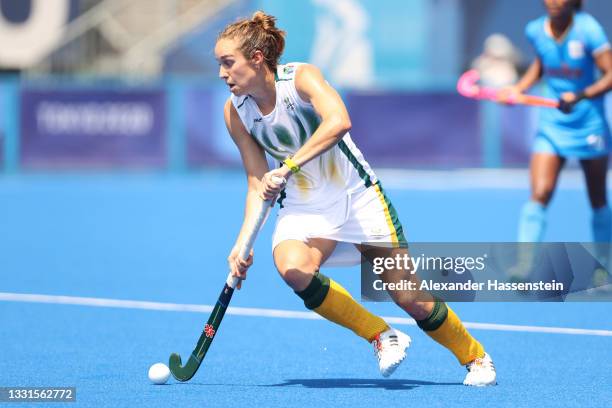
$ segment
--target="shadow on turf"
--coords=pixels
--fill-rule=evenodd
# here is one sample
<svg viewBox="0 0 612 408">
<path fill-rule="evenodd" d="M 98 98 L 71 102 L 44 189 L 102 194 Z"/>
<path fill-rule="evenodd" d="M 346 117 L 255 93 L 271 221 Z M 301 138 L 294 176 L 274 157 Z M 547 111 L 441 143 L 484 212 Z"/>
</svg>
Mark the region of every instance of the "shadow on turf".
<svg viewBox="0 0 612 408">
<path fill-rule="evenodd" d="M 454 385 L 462 385 L 462 383 L 441 383 L 415 380 L 397 379 L 389 380 L 377 379 L 336 378 L 328 378 L 326 379 L 290 379 L 280 384 L 269 385 L 268 387 L 280 387 L 300 385 L 307 388 L 315 388 L 319 389 L 332 388 L 349 388 L 353 389 L 364 388 L 379 388 L 389 390 L 409 390 L 421 386 Z"/>
</svg>

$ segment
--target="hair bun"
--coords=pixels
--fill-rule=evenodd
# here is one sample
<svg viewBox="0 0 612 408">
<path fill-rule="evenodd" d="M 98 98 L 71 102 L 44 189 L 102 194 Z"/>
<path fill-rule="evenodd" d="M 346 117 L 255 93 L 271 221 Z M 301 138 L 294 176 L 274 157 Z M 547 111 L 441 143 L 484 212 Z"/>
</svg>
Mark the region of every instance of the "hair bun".
<svg viewBox="0 0 612 408">
<path fill-rule="evenodd" d="M 275 17 L 267 14 L 262 11 L 256 11 L 252 16 L 252 20 L 254 23 L 259 25 L 265 30 L 275 29 L 276 27 L 275 25 L 276 19 Z"/>
<path fill-rule="evenodd" d="M 243 55 L 248 59 L 252 58 L 257 51 L 261 51 L 264 57 L 265 63 L 271 71 L 275 71 L 285 46 L 285 32 L 276 27 L 276 18 L 261 11 L 257 11 L 249 18 L 241 19 L 226 26 L 223 31 L 219 34 L 217 41 L 225 38 L 236 39 L 238 43 L 238 48 Z"/>
</svg>

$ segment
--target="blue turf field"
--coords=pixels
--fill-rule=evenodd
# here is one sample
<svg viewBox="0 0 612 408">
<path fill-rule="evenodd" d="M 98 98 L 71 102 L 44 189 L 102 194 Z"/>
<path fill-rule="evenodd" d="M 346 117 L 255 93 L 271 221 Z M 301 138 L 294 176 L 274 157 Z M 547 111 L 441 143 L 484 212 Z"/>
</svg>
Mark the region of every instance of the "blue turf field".
<svg viewBox="0 0 612 408">
<path fill-rule="evenodd" d="M 205 406 L 210 407 L 417 406 L 612 406 L 612 336 L 473 330 L 494 358 L 498 371 L 499 387 L 475 390 L 460 385 L 465 372 L 447 351 L 432 342 L 414 326 L 401 326 L 414 338 L 407 360 L 389 380 L 380 378 L 370 346 L 347 331 L 320 320 L 227 315 L 200 371 L 190 383 L 180 384 L 171 379 L 167 386 L 152 386 L 145 375 L 150 363 L 165 361 L 174 350 L 188 357 L 208 316 L 202 313 L 25 302 L 0 301 L 1 351 L 0 386 L 77 386 L 77 406 Z M 241 173 L 208 172 L 185 176 L 138 175 L 42 176 L 0 177 L 1 229 L 0 292 L 147 301 L 180 304 L 214 304 L 226 275 L 225 258 L 241 220 L 244 187 Z M 524 189 L 461 188 L 457 189 L 387 189 L 411 241 L 514 241 L 518 211 L 528 192 Z M 461 317 L 467 322 L 612 330 L 612 303 L 521 304 L 488 304 L 454 304 Z M 270 255 L 271 221 L 257 241 L 255 263 L 243 290 L 236 293 L 231 306 L 302 311 L 303 305 L 275 274 Z M 583 188 L 562 188 L 550 210 L 549 240 L 585 241 L 589 239 L 589 211 Z M 338 269 L 327 271 L 358 297 L 360 276 L 357 269 Z M 368 304 L 371 309 L 386 316 L 404 316 L 391 304 Z"/>
</svg>

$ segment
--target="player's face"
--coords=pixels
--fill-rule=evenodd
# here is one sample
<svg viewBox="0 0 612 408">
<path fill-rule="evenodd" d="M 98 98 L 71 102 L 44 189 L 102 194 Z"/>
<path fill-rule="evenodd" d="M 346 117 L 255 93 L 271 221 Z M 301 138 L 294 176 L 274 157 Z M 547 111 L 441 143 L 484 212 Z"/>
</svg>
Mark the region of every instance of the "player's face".
<svg viewBox="0 0 612 408">
<path fill-rule="evenodd" d="M 564 16 L 566 16 L 572 13 L 574 8 L 575 0 L 544 0 L 544 4 L 550 17 L 553 18 Z"/>
<path fill-rule="evenodd" d="M 249 85 L 252 84 L 257 72 L 254 66 L 242 53 L 238 48 L 238 43 L 233 39 L 224 38 L 219 40 L 216 44 L 215 49 L 215 56 L 219 64 L 219 76 L 228 86 L 230 91 L 235 95 L 244 95 L 249 93 Z"/>
</svg>

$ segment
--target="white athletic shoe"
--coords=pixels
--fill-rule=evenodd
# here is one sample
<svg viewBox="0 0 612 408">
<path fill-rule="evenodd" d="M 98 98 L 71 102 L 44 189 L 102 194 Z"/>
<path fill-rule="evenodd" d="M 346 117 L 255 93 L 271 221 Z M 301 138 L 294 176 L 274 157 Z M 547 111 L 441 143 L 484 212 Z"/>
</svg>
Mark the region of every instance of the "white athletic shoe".
<svg viewBox="0 0 612 408">
<path fill-rule="evenodd" d="M 380 372 L 384 377 L 389 377 L 406 357 L 406 349 L 410 346 L 411 339 L 409 336 L 398 330 L 391 328 L 390 329 L 379 334 L 376 337 L 371 343 L 374 348 L 374 352 L 378 360 Z"/>
<path fill-rule="evenodd" d="M 479 387 L 496 385 L 496 371 L 491 357 L 486 352 L 484 357 L 476 359 L 466 365 L 468 372 L 464 380 L 463 384 L 469 386 L 475 386 Z"/>
</svg>

